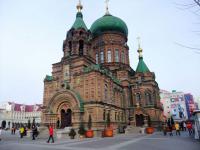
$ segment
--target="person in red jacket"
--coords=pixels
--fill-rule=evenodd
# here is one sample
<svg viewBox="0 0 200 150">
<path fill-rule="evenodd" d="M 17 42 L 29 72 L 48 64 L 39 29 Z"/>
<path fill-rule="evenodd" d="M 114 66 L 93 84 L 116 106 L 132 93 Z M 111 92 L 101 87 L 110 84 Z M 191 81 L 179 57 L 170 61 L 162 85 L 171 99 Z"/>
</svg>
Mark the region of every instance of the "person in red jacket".
<svg viewBox="0 0 200 150">
<path fill-rule="evenodd" d="M 47 142 L 48 144 L 50 140 L 51 139 L 52 139 L 52 143 L 54 143 L 53 133 L 54 131 L 53 127 L 50 125 L 49 128 L 49 138 Z"/>
<path fill-rule="evenodd" d="M 192 133 L 192 124 L 193 123 L 189 122 L 186 124 L 186 125 L 187 128 L 190 136 Z"/>
</svg>

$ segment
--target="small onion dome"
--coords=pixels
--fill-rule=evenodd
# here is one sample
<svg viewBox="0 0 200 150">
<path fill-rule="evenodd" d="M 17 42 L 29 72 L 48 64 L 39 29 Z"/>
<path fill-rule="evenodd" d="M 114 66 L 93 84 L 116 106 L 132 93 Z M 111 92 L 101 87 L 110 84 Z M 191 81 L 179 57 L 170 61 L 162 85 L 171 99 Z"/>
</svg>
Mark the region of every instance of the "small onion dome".
<svg viewBox="0 0 200 150">
<path fill-rule="evenodd" d="M 72 27 L 70 28 L 79 29 L 85 29 L 87 32 L 87 27 L 84 22 L 83 20 L 83 16 L 81 12 L 77 12 L 76 17 L 76 19 Z"/>
</svg>

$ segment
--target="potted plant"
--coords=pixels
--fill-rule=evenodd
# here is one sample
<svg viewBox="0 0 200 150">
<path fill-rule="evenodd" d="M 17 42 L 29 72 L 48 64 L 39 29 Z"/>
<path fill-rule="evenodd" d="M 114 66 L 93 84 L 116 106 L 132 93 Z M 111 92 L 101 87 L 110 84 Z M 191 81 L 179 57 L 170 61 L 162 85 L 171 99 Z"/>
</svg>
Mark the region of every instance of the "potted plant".
<svg viewBox="0 0 200 150">
<path fill-rule="evenodd" d="M 91 115 L 89 115 L 88 124 L 88 129 L 85 133 L 85 136 L 88 138 L 93 138 L 94 134 L 93 130 L 91 130 L 92 126 L 92 120 Z"/>
<path fill-rule="evenodd" d="M 79 136 L 80 134 L 80 139 L 84 139 L 83 138 L 85 134 L 85 130 L 83 122 L 81 122 L 80 125 L 78 132 Z"/>
<path fill-rule="evenodd" d="M 108 126 L 103 130 L 105 131 L 101 134 L 105 137 L 113 137 L 113 130 L 110 126 L 110 113 L 108 113 L 107 116 L 106 125 Z"/>
<path fill-rule="evenodd" d="M 74 138 L 76 135 L 76 133 L 74 129 L 72 127 L 69 133 L 70 138 L 73 139 L 74 139 Z"/>
<path fill-rule="evenodd" d="M 154 129 L 151 125 L 151 119 L 149 115 L 148 118 L 148 127 L 146 127 L 146 133 L 148 134 L 152 134 L 154 131 Z"/>
</svg>

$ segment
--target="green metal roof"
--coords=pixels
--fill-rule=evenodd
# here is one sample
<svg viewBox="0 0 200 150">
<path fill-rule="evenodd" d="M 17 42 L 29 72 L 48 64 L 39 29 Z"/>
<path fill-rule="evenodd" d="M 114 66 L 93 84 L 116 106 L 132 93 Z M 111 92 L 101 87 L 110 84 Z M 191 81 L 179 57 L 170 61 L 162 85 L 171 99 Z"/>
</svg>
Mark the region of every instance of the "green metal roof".
<svg viewBox="0 0 200 150">
<path fill-rule="evenodd" d="M 49 75 L 46 75 L 45 80 L 48 81 L 52 81 L 53 79 L 53 77 Z"/>
<path fill-rule="evenodd" d="M 141 57 L 140 56 L 139 61 L 136 71 L 138 73 L 143 73 L 150 72 L 150 71 L 147 66 L 143 60 L 143 57 Z"/>
<path fill-rule="evenodd" d="M 93 35 L 93 36 L 97 36 L 102 34 L 103 32 L 110 31 L 115 31 L 120 32 L 126 36 L 128 36 L 128 30 L 127 26 L 125 22 L 119 18 L 111 15 L 109 14 L 107 14 L 97 20 L 93 23 L 90 29 Z"/>
<path fill-rule="evenodd" d="M 76 17 L 76 19 L 72 27 L 72 28 L 77 29 L 85 29 L 87 31 L 88 30 L 86 25 L 85 24 L 83 20 L 83 16 L 81 12 L 77 12 Z"/>
</svg>

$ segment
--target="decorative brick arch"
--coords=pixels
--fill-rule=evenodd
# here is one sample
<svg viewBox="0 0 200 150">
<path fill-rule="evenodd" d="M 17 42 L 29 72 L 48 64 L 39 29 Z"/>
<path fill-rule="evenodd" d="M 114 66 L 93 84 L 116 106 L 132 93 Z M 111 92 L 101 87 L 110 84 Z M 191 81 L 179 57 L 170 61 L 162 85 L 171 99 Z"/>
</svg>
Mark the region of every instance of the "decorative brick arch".
<svg viewBox="0 0 200 150">
<path fill-rule="evenodd" d="M 68 90 L 60 92 L 59 92 L 54 95 L 49 102 L 47 108 L 48 106 L 49 111 L 55 114 L 59 113 L 60 109 L 62 109 L 63 105 L 67 105 L 70 109 L 76 112 L 82 112 L 83 110 L 83 104 L 82 102 L 75 92 Z"/>
</svg>

